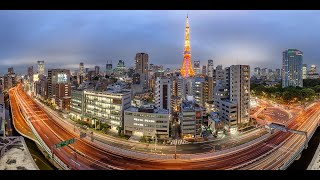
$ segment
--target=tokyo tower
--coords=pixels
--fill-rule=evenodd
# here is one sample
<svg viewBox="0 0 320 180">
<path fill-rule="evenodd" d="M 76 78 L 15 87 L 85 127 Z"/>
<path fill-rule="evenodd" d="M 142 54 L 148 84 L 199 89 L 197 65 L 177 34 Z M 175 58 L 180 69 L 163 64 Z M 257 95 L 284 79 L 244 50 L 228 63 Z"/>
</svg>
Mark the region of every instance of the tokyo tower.
<svg viewBox="0 0 320 180">
<path fill-rule="evenodd" d="M 195 73 L 192 66 L 191 55 L 190 48 L 189 33 L 189 29 L 188 16 L 187 14 L 186 27 L 185 41 L 184 50 L 184 57 L 182 67 L 180 71 L 181 75 L 185 78 L 194 76 L 195 74 Z"/>
</svg>

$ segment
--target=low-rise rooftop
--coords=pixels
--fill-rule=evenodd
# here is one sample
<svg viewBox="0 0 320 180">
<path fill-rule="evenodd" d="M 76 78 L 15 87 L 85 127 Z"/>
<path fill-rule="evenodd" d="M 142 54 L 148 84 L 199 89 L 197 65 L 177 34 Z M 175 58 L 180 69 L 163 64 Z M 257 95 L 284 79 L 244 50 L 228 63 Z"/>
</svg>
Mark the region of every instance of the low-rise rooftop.
<svg viewBox="0 0 320 180">
<path fill-rule="evenodd" d="M 169 114 L 169 111 L 165 109 L 155 108 L 151 107 L 141 106 L 138 108 L 139 107 L 134 107 L 132 106 L 130 107 L 124 111 L 135 112 L 151 113 L 160 114 Z"/>
</svg>

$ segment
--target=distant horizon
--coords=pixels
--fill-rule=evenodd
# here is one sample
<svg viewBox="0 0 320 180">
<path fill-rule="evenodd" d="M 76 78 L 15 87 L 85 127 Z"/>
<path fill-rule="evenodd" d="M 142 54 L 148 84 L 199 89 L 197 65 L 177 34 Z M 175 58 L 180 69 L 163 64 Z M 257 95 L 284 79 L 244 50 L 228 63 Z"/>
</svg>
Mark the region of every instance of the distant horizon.
<svg viewBox="0 0 320 180">
<path fill-rule="evenodd" d="M 149 63 L 165 66 L 163 68 L 178 69 L 182 66 L 186 16 L 189 11 L 179 10 L 159 11 L 141 10 L 83 11 L 78 10 L 62 11 L 58 10 L 54 11 L 34 10 L 36 11 L 0 11 L 0 17 L 3 27 L 0 31 L 0 36 L 3 40 L 0 44 L 3 53 L 0 56 L 0 74 L 5 74 L 8 67 L 13 67 L 15 72 L 21 74 L 26 73 L 29 66 L 33 65 L 36 71 L 36 61 L 44 59 L 46 73 L 49 68 L 63 68 L 74 70 L 78 68 L 80 62 L 84 62 L 85 67 L 98 65 L 104 71 L 106 62 L 112 60 L 114 67 L 119 59 L 125 60 L 125 66 L 133 66 L 135 54 L 140 52 L 149 53 Z M 245 64 L 250 65 L 251 69 L 258 66 L 263 68 L 276 69 L 282 67 L 282 52 L 286 49 L 298 49 L 304 53 L 303 64 L 319 66 L 318 60 L 320 56 L 316 48 L 320 45 L 320 34 L 315 30 L 320 28 L 320 22 L 316 20 L 320 15 L 320 11 L 298 11 L 278 10 L 268 11 L 258 10 L 254 11 L 234 10 L 230 11 L 222 10 L 200 11 L 190 10 L 189 15 L 191 54 L 192 63 L 200 59 L 201 66 L 207 63 L 207 59 L 213 59 L 215 68 L 218 65 L 229 66 L 235 64 Z"/>
</svg>

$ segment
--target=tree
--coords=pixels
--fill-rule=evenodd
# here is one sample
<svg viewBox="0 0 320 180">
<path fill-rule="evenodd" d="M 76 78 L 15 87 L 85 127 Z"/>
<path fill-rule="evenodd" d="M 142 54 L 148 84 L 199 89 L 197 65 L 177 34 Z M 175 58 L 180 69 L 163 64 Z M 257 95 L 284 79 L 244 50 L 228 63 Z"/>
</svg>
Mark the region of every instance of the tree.
<svg viewBox="0 0 320 180">
<path fill-rule="evenodd" d="M 119 126 L 118 125 L 116 129 L 118 130 L 118 134 L 120 137 L 121 134 L 121 130 L 123 129 Z"/>
<path fill-rule="evenodd" d="M 317 85 L 311 88 L 317 93 L 320 93 L 320 85 Z"/>
<path fill-rule="evenodd" d="M 97 77 L 96 75 L 93 79 L 93 80 L 98 81 L 99 79 L 98 75 Z"/>
<path fill-rule="evenodd" d="M 315 91 L 314 90 L 310 88 L 305 88 L 307 89 L 302 89 L 301 92 L 301 100 L 303 101 L 307 99 L 311 99 L 309 100 L 313 99 L 314 95 L 315 97 Z"/>
</svg>

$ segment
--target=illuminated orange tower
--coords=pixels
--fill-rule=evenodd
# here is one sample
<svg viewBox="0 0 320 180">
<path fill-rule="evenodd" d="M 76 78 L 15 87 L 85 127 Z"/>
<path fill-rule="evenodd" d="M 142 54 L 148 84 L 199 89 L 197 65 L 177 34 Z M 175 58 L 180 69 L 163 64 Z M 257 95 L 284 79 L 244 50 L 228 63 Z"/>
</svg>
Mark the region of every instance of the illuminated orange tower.
<svg viewBox="0 0 320 180">
<path fill-rule="evenodd" d="M 187 14 L 186 27 L 185 41 L 184 50 L 184 57 L 182 67 L 180 71 L 181 75 L 185 78 L 194 76 L 195 74 L 195 73 L 192 66 L 191 55 L 190 48 L 189 33 L 189 29 L 188 16 Z"/>
</svg>

